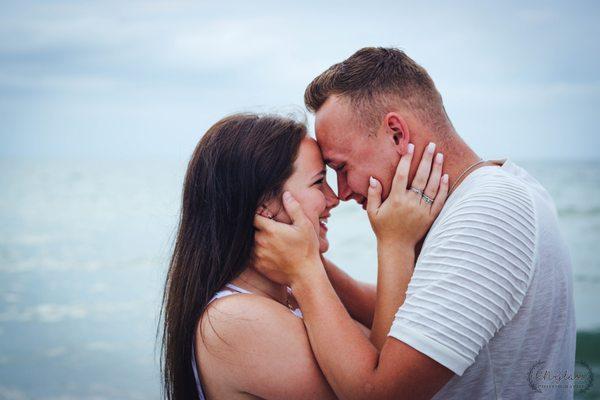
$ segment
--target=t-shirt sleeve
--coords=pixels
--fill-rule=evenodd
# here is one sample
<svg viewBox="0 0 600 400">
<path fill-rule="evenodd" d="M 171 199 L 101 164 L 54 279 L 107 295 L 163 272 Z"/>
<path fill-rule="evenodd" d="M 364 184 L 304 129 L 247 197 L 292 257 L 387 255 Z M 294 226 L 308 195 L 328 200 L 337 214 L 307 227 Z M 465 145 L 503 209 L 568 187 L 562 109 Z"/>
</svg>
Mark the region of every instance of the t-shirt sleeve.
<svg viewBox="0 0 600 400">
<path fill-rule="evenodd" d="M 407 291 L 405 301 L 396 314 L 389 335 L 409 345 L 460 375 L 474 362 L 478 353 L 500 329 L 515 316 L 523 301 L 533 273 L 536 236 L 535 210 L 532 198 L 526 187 L 519 181 L 504 179 L 485 183 L 457 201 L 432 230 L 424 244 Z"/>
</svg>

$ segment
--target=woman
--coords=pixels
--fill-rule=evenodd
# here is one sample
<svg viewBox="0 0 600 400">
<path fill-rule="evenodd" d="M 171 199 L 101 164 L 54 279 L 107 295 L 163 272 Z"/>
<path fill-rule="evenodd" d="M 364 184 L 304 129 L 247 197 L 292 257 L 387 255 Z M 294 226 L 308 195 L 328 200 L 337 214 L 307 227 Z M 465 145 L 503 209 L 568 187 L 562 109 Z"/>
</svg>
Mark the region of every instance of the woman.
<svg viewBox="0 0 600 400">
<path fill-rule="evenodd" d="M 165 397 L 172 399 L 207 398 L 212 399 L 284 398 L 329 399 L 335 396 L 322 374 L 314 358 L 301 318 L 301 313 L 287 289 L 257 272 L 253 264 L 254 233 L 253 222 L 256 213 L 281 222 L 292 222 L 281 204 L 281 194 L 287 190 L 298 200 L 303 211 L 310 220 L 319 239 L 319 252 L 324 253 L 328 248 L 326 223 L 331 211 L 339 201 L 325 180 L 325 169 L 317 143 L 307 135 L 305 125 L 284 117 L 239 114 L 222 119 L 207 131 L 196 148 L 189 164 L 184 184 L 181 218 L 174 251 L 167 278 L 163 303 L 164 319 L 163 349 Z"/>
</svg>

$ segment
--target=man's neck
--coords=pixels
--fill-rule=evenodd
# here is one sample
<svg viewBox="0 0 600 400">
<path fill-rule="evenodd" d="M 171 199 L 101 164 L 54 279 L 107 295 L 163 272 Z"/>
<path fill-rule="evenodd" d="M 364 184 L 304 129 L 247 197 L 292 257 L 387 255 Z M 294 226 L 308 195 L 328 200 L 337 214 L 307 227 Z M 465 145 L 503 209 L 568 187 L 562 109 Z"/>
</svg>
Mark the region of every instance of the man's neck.
<svg viewBox="0 0 600 400">
<path fill-rule="evenodd" d="M 481 165 L 471 168 L 468 172 L 469 167 L 481 160 L 481 157 L 465 144 L 462 146 L 456 146 L 456 148 L 440 149 L 440 151 L 444 152 L 444 163 L 443 167 L 444 173 L 448 173 L 449 180 L 448 184 L 450 188 L 457 188 L 462 180 Z"/>
<path fill-rule="evenodd" d="M 482 158 L 474 151 L 454 132 L 452 134 L 452 140 L 449 140 L 445 143 L 436 143 L 436 153 L 441 152 L 444 156 L 443 173 L 448 174 L 449 180 L 449 187 L 455 190 L 468 175 L 480 167 L 487 165 L 495 165 L 488 162 L 480 164 L 470 169 L 468 169 Z M 415 175 L 423 153 L 429 141 L 422 144 L 420 154 L 415 154 L 413 161 L 411 182 Z"/>
<path fill-rule="evenodd" d="M 251 266 L 249 266 L 236 278 L 231 283 L 256 294 L 273 299 L 285 305 L 286 293 L 286 287 L 268 279 Z"/>
</svg>

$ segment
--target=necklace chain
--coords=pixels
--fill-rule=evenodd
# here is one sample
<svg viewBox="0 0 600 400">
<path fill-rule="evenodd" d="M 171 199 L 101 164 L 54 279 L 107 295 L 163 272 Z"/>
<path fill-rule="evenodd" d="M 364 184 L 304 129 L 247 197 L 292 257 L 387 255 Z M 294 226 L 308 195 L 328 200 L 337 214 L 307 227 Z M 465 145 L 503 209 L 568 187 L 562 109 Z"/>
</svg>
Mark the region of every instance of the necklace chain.
<svg viewBox="0 0 600 400">
<path fill-rule="evenodd" d="M 244 283 L 252 287 L 253 287 L 259 292 L 265 295 L 275 301 L 279 303 L 281 303 L 281 296 L 279 299 L 264 291 L 260 289 L 255 285 L 246 280 L 243 280 Z M 292 289 L 287 286 L 283 286 L 284 289 L 285 287 L 285 297 L 284 299 L 287 307 L 292 310 L 294 309 L 290 301 L 291 290 Z"/>
<path fill-rule="evenodd" d="M 450 195 L 455 187 L 460 181 L 461 178 L 470 170 L 476 166 L 487 161 L 481 158 L 477 161 L 477 162 L 471 165 L 462 172 L 458 177 L 450 189 L 448 193 L 448 195 Z"/>
</svg>

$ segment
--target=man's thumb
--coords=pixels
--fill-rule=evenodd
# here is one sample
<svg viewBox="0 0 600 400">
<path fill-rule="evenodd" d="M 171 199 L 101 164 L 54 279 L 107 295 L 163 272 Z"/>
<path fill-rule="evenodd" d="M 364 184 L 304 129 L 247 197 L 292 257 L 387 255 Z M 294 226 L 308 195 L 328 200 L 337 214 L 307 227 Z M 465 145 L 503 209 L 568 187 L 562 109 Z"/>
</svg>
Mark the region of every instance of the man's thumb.
<svg viewBox="0 0 600 400">
<path fill-rule="evenodd" d="M 306 219 L 306 217 L 300 206 L 298 202 L 289 191 L 285 191 L 283 195 L 283 204 L 285 209 L 287 213 L 290 217 L 294 225 L 301 225 Z"/>
<path fill-rule="evenodd" d="M 376 178 L 370 177 L 369 181 L 367 209 L 368 214 L 376 213 L 381 204 L 381 199 L 382 187 L 380 183 Z"/>
</svg>

